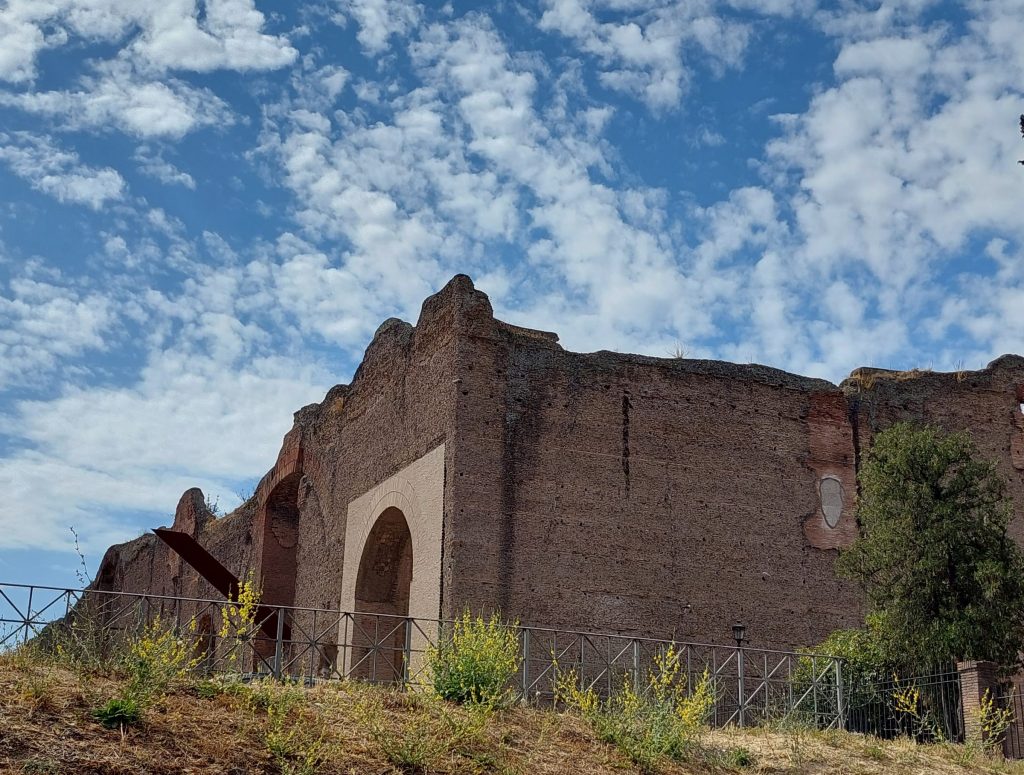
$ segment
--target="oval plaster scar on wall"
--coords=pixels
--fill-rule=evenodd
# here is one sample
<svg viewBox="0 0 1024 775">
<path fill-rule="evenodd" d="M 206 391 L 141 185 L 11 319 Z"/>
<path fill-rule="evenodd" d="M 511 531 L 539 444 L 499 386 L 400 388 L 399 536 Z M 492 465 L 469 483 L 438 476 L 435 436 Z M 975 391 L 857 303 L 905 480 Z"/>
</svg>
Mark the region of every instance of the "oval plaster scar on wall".
<svg viewBox="0 0 1024 775">
<path fill-rule="evenodd" d="M 820 481 L 819 490 L 821 509 L 828 527 L 834 529 L 838 524 L 842 514 L 843 506 L 843 489 L 839 480 L 834 477 L 825 477 Z"/>
</svg>

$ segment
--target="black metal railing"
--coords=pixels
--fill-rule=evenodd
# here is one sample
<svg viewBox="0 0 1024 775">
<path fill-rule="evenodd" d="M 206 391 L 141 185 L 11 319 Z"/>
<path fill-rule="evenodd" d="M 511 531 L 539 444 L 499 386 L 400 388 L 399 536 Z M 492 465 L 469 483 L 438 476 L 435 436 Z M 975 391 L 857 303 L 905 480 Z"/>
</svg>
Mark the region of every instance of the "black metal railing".
<svg viewBox="0 0 1024 775">
<path fill-rule="evenodd" d="M 115 651 L 157 619 L 194 644 L 198 672 L 231 672 L 248 677 L 269 676 L 309 683 L 321 680 L 350 679 L 407 686 L 429 682 L 427 651 L 443 643 L 452 622 L 381 614 L 298 607 L 259 606 L 258 616 L 239 619 L 237 605 L 227 601 L 0 583 L 0 650 L 31 642 L 63 644 L 94 652 L 98 658 Z M 516 625 L 509 625 L 519 646 L 519 663 L 514 690 L 520 700 L 534 704 L 551 704 L 559 675 L 571 672 L 582 687 L 606 698 L 628 683 L 643 687 L 656 660 L 672 651 L 689 692 L 706 678 L 714 698 L 710 722 L 715 725 L 751 725 L 791 718 L 821 728 L 843 728 L 847 714 L 842 660 L 830 656 Z"/>
<path fill-rule="evenodd" d="M 964 724 L 959 673 L 954 670 L 943 670 L 932 674 L 914 677 L 854 683 L 850 686 L 847 701 L 847 729 L 886 739 L 908 737 L 921 742 L 964 742 Z"/>
</svg>

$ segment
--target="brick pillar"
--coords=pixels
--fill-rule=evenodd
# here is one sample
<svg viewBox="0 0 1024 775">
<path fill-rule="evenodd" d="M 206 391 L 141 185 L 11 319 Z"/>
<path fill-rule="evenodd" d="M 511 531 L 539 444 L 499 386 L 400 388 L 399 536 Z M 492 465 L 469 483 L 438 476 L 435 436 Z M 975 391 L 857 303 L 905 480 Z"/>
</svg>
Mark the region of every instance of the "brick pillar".
<svg viewBox="0 0 1024 775">
<path fill-rule="evenodd" d="M 995 663 L 986 661 L 969 661 L 956 663 L 961 685 L 961 698 L 966 740 L 982 740 L 982 732 L 980 724 L 981 702 L 987 696 L 992 699 L 999 697 L 999 688 L 998 667 Z"/>
</svg>

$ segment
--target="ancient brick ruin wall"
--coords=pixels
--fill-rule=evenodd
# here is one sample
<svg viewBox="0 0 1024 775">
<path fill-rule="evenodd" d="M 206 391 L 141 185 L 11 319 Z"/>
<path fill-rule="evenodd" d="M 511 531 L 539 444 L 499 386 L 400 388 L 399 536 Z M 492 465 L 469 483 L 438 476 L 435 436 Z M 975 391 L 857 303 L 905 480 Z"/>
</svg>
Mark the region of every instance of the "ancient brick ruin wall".
<svg viewBox="0 0 1024 775">
<path fill-rule="evenodd" d="M 300 409 L 276 462 L 245 509 L 220 520 L 206 514 L 196 490 L 184 495 L 174 527 L 190 532 L 233 572 L 241 576 L 251 567 L 277 601 L 333 608 L 339 601 L 348 504 L 442 443 L 446 445 L 441 615 L 452 616 L 464 607 L 497 608 L 530 624 L 728 641 L 733 620 L 743 620 L 754 645 L 804 645 L 818 641 L 832 629 L 862 622 L 860 595 L 834 574 L 835 550 L 853 541 L 857 460 L 877 430 L 899 419 L 918 419 L 970 430 L 984 453 L 999 461 L 1020 510 L 1024 505 L 1024 359 L 1002 358 L 990 370 L 954 375 L 860 378 L 840 386 L 764 367 L 600 353 L 585 355 L 563 351 L 554 336 L 495 321 L 488 299 L 461 276 L 425 302 L 416 328 L 392 319 L 381 326 L 350 386 L 336 386 L 322 402 Z M 117 589 L 218 597 L 153 536 L 110 549 L 117 561 L 104 563 L 98 582 Z M 1017 519 L 1012 534 L 1024 543 L 1024 521 Z"/>
<path fill-rule="evenodd" d="M 416 328 L 399 320 L 387 320 L 376 333 L 351 384 L 333 387 L 323 401 L 297 411 L 293 428 L 286 436 L 276 464 L 262 480 L 250 504 L 225 518 L 215 519 L 205 513 L 193 529 L 181 506 L 173 527 L 190 533 L 233 573 L 242 578 L 251 570 L 267 592 L 267 602 L 335 608 L 340 594 L 347 503 L 445 441 L 454 429 L 455 347 L 461 305 L 465 299 L 462 278 L 425 302 Z M 156 537 L 149 535 L 107 550 L 96 585 L 117 590 L 221 597 Z M 184 503 L 203 498 L 196 489 L 182 497 Z M 294 566 L 294 584 L 286 577 Z M 446 510 L 452 499 L 445 497 Z"/>
<path fill-rule="evenodd" d="M 901 419 L 933 423 L 950 430 L 968 429 L 984 455 L 999 462 L 1020 516 L 1024 508 L 1024 359 L 1009 355 L 980 372 L 891 374 L 834 385 L 762 367 L 598 353 L 587 355 L 565 352 L 549 337 L 479 320 L 462 344 L 453 531 L 451 599 L 483 608 L 496 607 L 533 624 L 727 641 L 733 620 L 742 620 L 756 645 L 785 646 L 815 644 L 835 628 L 862 623 L 862 601 L 857 589 L 835 575 L 836 550 L 855 540 L 856 464 L 875 432 Z M 1024 518 L 1016 517 L 1010 533 L 1024 546 Z"/>
<path fill-rule="evenodd" d="M 848 540 L 856 534 L 851 503 L 855 485 L 853 440 L 842 393 L 832 384 L 761 367 L 597 353 L 590 356 L 566 352 L 550 341 L 496 325 L 479 327 L 466 347 L 474 354 L 462 375 L 457 438 L 452 598 L 484 608 L 495 606 L 534 624 L 727 642 L 734 620 L 743 620 L 757 645 L 813 644 L 834 627 L 857 625 L 861 615 L 858 593 L 834 575 L 835 551 L 811 545 L 819 514 L 818 480 L 827 473 L 841 479 L 848 495 L 835 534 Z M 840 540 L 816 540 L 829 548 Z"/>
<path fill-rule="evenodd" d="M 996 359 L 985 370 L 944 373 L 920 372 L 890 372 L 874 369 L 858 369 L 842 386 L 847 395 L 860 449 L 867 450 L 875 433 L 898 421 L 909 420 L 933 424 L 948 430 L 967 430 L 977 445 L 982 456 L 996 462 L 1007 481 L 1017 516 L 1010 526 L 1010 532 L 1019 545 L 1024 546 L 1024 452 L 1024 416 L 1020 410 L 1024 399 L 1024 357 L 1009 355 Z"/>
</svg>

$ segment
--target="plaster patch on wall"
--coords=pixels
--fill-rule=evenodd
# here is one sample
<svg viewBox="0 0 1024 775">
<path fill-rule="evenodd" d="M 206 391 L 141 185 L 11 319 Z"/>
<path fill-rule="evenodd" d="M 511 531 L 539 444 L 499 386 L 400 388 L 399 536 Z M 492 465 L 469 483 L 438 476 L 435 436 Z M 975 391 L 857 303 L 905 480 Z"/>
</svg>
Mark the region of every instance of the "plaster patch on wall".
<svg viewBox="0 0 1024 775">
<path fill-rule="evenodd" d="M 829 475 L 822 478 L 819 483 L 819 496 L 821 508 L 826 525 L 831 529 L 835 529 L 840 521 L 844 505 L 844 493 L 842 484 L 837 477 Z"/>
</svg>

